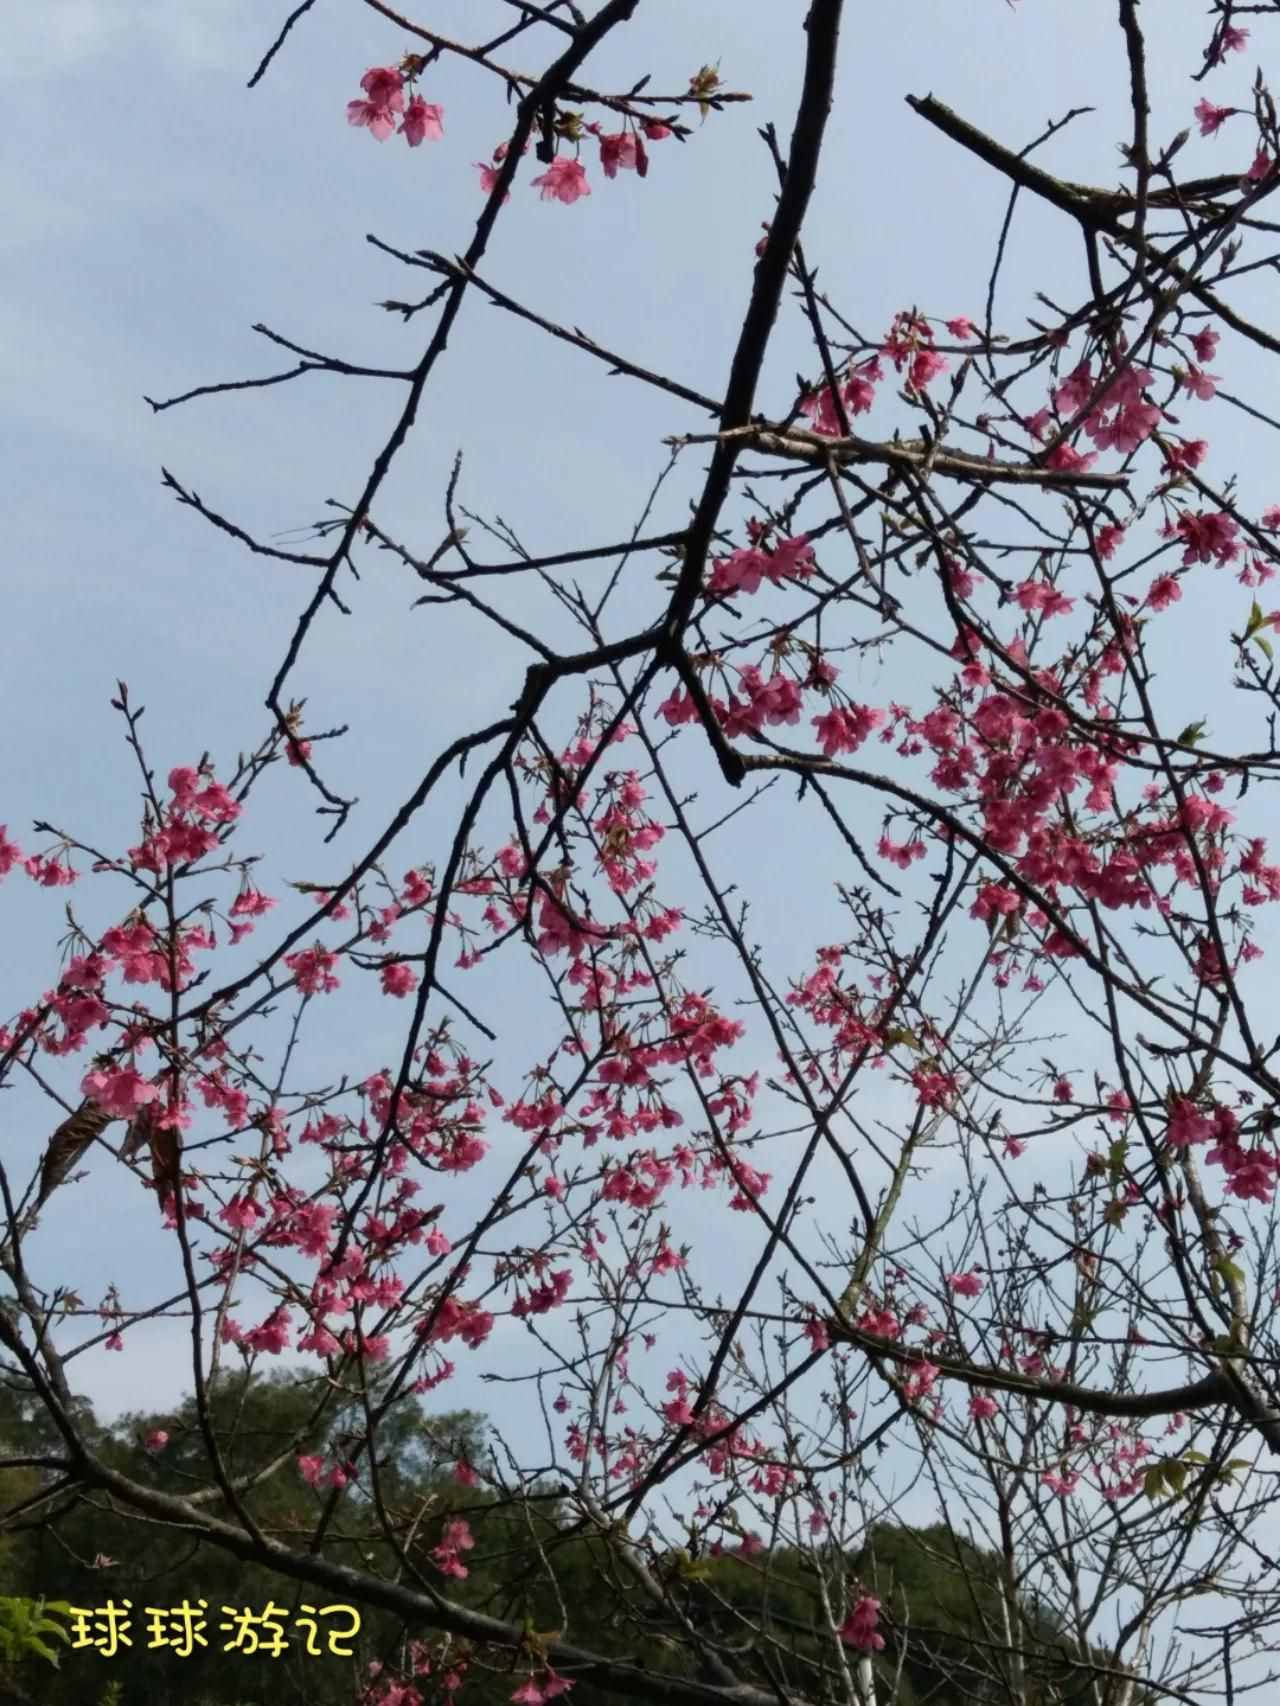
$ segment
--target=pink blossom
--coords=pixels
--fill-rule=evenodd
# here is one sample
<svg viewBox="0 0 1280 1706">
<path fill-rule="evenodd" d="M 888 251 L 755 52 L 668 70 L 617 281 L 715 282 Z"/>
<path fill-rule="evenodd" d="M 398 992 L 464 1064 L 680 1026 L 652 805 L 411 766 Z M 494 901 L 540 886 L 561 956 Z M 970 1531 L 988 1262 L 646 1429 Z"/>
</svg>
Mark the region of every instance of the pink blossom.
<svg viewBox="0 0 1280 1706">
<path fill-rule="evenodd" d="M 1018 912 L 1023 902 L 1017 892 L 1004 885 L 988 882 L 982 884 L 970 911 L 970 915 L 986 922 L 992 923 Z"/>
<path fill-rule="evenodd" d="M 1234 560 L 1239 553 L 1238 525 L 1227 512 L 1182 512 L 1171 531 L 1183 539 L 1185 546 L 1182 562 L 1185 567 L 1197 562 L 1216 561 L 1221 564 Z"/>
<path fill-rule="evenodd" d="M 239 1230 L 251 1230 L 260 1219 L 264 1218 L 264 1210 L 249 1196 L 236 1196 L 219 1211 L 218 1218 L 231 1228 Z"/>
<path fill-rule="evenodd" d="M 1249 38 L 1250 33 L 1248 29 L 1229 23 L 1223 30 L 1213 57 L 1213 63 L 1221 63 L 1225 57 L 1226 53 L 1243 51 Z"/>
<path fill-rule="evenodd" d="M 959 316 L 946 322 L 946 329 L 954 337 L 960 340 L 966 340 L 976 335 L 976 329 L 972 321 L 966 316 Z"/>
<path fill-rule="evenodd" d="M 325 1462 L 323 1456 L 313 1455 L 300 1455 L 297 1460 L 297 1467 L 304 1480 L 313 1487 L 319 1487 L 324 1474 Z"/>
<path fill-rule="evenodd" d="M 997 1401 L 986 1392 L 974 1392 L 970 1398 L 968 1407 L 970 1416 L 975 1420 L 989 1420 L 997 1414 L 998 1408 Z"/>
<path fill-rule="evenodd" d="M 409 1684 L 392 1682 L 377 1699 L 376 1706 L 423 1706 L 422 1696 L 416 1688 Z M 380 1661 L 372 1661 L 370 1668 L 371 1673 L 375 1664 L 380 1666 Z"/>
<path fill-rule="evenodd" d="M 7 825 L 0 824 L 0 877 L 6 876 L 23 857 L 20 847 L 7 838 Z"/>
<path fill-rule="evenodd" d="M 826 757 L 833 757 L 840 753 L 856 751 L 872 732 L 885 721 L 884 711 L 852 704 L 847 707 L 835 707 L 824 714 L 811 719 Z"/>
<path fill-rule="evenodd" d="M 487 195 L 492 194 L 497 186 L 500 170 L 499 165 L 482 162 L 475 162 L 476 169 L 480 172 L 482 192 Z M 504 202 L 510 200 L 509 192 L 504 198 Z"/>
<path fill-rule="evenodd" d="M 148 1433 L 144 1441 L 144 1449 L 149 1453 L 154 1455 L 163 1451 L 168 1444 L 170 1439 L 169 1433 L 163 1429 L 155 1429 Z"/>
<path fill-rule="evenodd" d="M 117 1118 L 132 1119 L 142 1107 L 155 1101 L 160 1094 L 159 1086 L 148 1082 L 134 1067 L 122 1068 L 98 1068 L 87 1074 L 81 1082 L 83 1094 Z"/>
<path fill-rule="evenodd" d="M 247 887 L 239 893 L 229 909 L 229 916 L 236 918 L 258 918 L 277 905 L 276 900 L 251 887 Z"/>
<path fill-rule="evenodd" d="M 1099 410 L 1092 413 L 1085 421 L 1085 430 L 1100 449 L 1114 449 L 1129 455 L 1144 442 L 1158 426 L 1162 418 L 1162 412 L 1157 405 L 1138 399 L 1123 406 L 1114 415 L 1104 416 Z"/>
<path fill-rule="evenodd" d="M 242 1341 L 251 1349 L 279 1355 L 290 1345 L 290 1319 L 287 1309 L 282 1305 L 270 1314 L 265 1321 L 245 1334 Z"/>
<path fill-rule="evenodd" d="M 807 533 L 780 539 L 775 544 L 770 555 L 770 578 L 776 580 L 787 578 L 805 579 L 815 572 L 816 566 Z"/>
<path fill-rule="evenodd" d="M 1162 610 L 1181 598 L 1181 588 L 1176 576 L 1166 575 L 1157 578 L 1149 588 L 1145 602 L 1151 609 Z"/>
<path fill-rule="evenodd" d="M 803 398 L 800 404 L 801 412 L 810 418 L 815 432 L 830 436 L 839 436 L 842 431 L 833 394 L 830 388 L 826 387 Z"/>
<path fill-rule="evenodd" d="M 880 838 L 877 845 L 877 850 L 880 855 L 904 871 L 908 870 L 914 861 L 926 857 L 927 850 L 923 841 L 916 837 L 904 844 L 894 843 L 885 833 Z"/>
<path fill-rule="evenodd" d="M 1182 386 L 1201 400 L 1210 400 L 1214 397 L 1219 378 L 1192 364 L 1182 380 Z"/>
<path fill-rule="evenodd" d="M 619 169 L 636 170 L 638 165 L 637 152 L 637 138 L 634 132 L 625 131 L 598 135 L 602 168 L 607 178 L 615 179 Z"/>
<path fill-rule="evenodd" d="M 1053 403 L 1063 416 L 1074 416 L 1086 403 L 1094 388 L 1091 365 L 1086 362 L 1078 365 L 1065 380 L 1059 383 L 1052 391 Z"/>
<path fill-rule="evenodd" d="M 381 973 L 381 986 L 385 994 L 402 998 L 409 994 L 418 987 L 418 978 L 411 966 L 403 962 L 393 962 L 383 966 Z"/>
<path fill-rule="evenodd" d="M 446 1522 L 440 1541 L 432 1551 L 432 1558 L 442 1573 L 456 1579 L 465 1579 L 469 1573 L 467 1567 L 460 1562 L 459 1553 L 474 1548 L 475 1542 L 467 1521 L 461 1518 L 456 1518 Z"/>
<path fill-rule="evenodd" d="M 63 856 L 44 856 L 34 855 L 24 860 L 24 868 L 33 881 L 46 888 L 71 885 L 77 880 L 78 874 L 70 865 Z"/>
<path fill-rule="evenodd" d="M 1077 451 L 1070 445 L 1063 441 L 1050 451 L 1045 459 L 1046 466 L 1051 469 L 1070 473 L 1084 472 L 1091 468 L 1097 459 L 1096 454 L 1092 453 L 1083 454 Z"/>
<path fill-rule="evenodd" d="M 940 1368 L 927 1359 L 912 1368 L 904 1384 L 904 1395 L 908 1400 L 919 1401 L 930 1393 L 940 1374 Z"/>
<path fill-rule="evenodd" d="M 983 1281 L 978 1275 L 970 1271 L 955 1273 L 948 1276 L 948 1283 L 955 1294 L 966 1297 L 977 1297 L 983 1289 Z"/>
<path fill-rule="evenodd" d="M 1202 439 L 1192 440 L 1175 440 L 1171 443 L 1166 456 L 1166 469 L 1172 472 L 1195 469 L 1202 463 L 1209 450 L 1208 442 Z"/>
<path fill-rule="evenodd" d="M 932 349 L 925 348 L 919 351 L 912 359 L 909 376 L 911 388 L 917 391 L 924 391 L 933 380 L 948 369 L 949 364 L 945 358 Z"/>
<path fill-rule="evenodd" d="M 542 200 L 556 200 L 567 205 L 591 193 L 584 168 L 578 160 L 561 154 L 554 159 L 546 172 L 532 181 L 532 186 L 540 189 Z"/>
<path fill-rule="evenodd" d="M 830 1335 L 826 1324 L 820 1317 L 814 1316 L 807 1319 L 804 1324 L 804 1331 L 809 1339 L 811 1348 L 814 1353 L 820 1353 L 828 1349 L 830 1345 Z"/>
<path fill-rule="evenodd" d="M 1206 98 L 1202 98 L 1195 106 L 1194 113 L 1199 123 L 1201 136 L 1215 134 L 1226 120 L 1232 116 L 1236 109 L 1215 105 Z"/>
<path fill-rule="evenodd" d="M 240 815 L 241 807 L 225 784 L 211 780 L 188 802 L 187 809 L 196 815 L 220 823 L 234 822 Z"/>
<path fill-rule="evenodd" d="M 739 590 L 751 595 L 758 591 L 762 581 L 768 573 L 768 560 L 764 552 L 749 546 L 736 550 L 727 558 L 715 561 L 707 589 L 714 594 L 723 594 Z"/>
<path fill-rule="evenodd" d="M 337 962 L 337 956 L 330 950 L 318 944 L 311 948 L 285 957 L 285 964 L 293 972 L 297 986 L 306 995 L 331 992 L 339 986 L 339 980 L 332 969 Z"/>
<path fill-rule="evenodd" d="M 443 107 L 427 102 L 419 95 L 414 95 L 405 111 L 400 132 L 411 147 L 416 147 L 424 140 L 440 140 L 443 136 Z"/>
<path fill-rule="evenodd" d="M 878 358 L 873 357 L 855 366 L 850 372 L 842 388 L 841 394 L 850 414 L 855 415 L 869 411 L 875 397 L 875 387 L 884 377 Z"/>
<path fill-rule="evenodd" d="M 349 101 L 347 108 L 348 123 L 354 126 L 368 128 L 377 140 L 383 141 L 395 130 L 395 115 L 404 112 L 403 78 L 400 71 L 394 67 L 368 69 L 361 79 L 361 86 L 366 92 L 366 99 Z"/>
<path fill-rule="evenodd" d="M 1061 593 L 1052 585 L 1046 581 L 1028 580 L 1014 587 L 1014 597 L 1021 610 L 1030 613 L 1040 613 L 1047 619 L 1060 614 L 1068 614 L 1074 608 L 1074 601 Z"/>
<path fill-rule="evenodd" d="M 975 577 L 958 561 L 948 559 L 946 566 L 948 583 L 958 599 L 968 598 L 973 594 L 976 584 Z"/>
<path fill-rule="evenodd" d="M 873 1306 L 863 1312 L 856 1324 L 861 1330 L 879 1337 L 894 1340 L 900 1338 L 900 1327 L 897 1319 L 889 1308 L 881 1306 Z"/>
<path fill-rule="evenodd" d="M 169 788 L 174 797 L 174 805 L 180 809 L 186 809 L 191 803 L 200 784 L 201 778 L 200 771 L 191 766 L 179 766 L 170 771 L 167 780 Z"/>
<path fill-rule="evenodd" d="M 1074 1491 L 1079 1482 L 1080 1477 L 1077 1473 L 1064 1470 L 1060 1473 L 1048 1471 L 1041 1475 L 1041 1484 L 1056 1495 L 1066 1497 Z"/>
<path fill-rule="evenodd" d="M 884 1637 L 877 1631 L 881 1603 L 879 1599 L 869 1595 L 863 1595 L 854 1603 L 838 1633 L 840 1638 L 845 1644 L 867 1653 L 883 1652 L 885 1646 Z"/>
<path fill-rule="evenodd" d="M 684 723 L 690 723 L 698 721 L 698 711 L 691 696 L 686 694 L 682 689 L 675 689 L 668 698 L 658 708 L 659 713 L 670 726 L 674 727 Z"/>
</svg>

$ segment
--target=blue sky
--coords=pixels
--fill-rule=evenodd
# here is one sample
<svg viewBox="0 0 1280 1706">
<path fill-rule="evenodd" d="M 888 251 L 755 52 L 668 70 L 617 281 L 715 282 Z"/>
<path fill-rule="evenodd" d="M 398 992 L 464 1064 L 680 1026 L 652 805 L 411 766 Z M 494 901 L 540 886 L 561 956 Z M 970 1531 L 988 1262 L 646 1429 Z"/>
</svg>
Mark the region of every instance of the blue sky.
<svg viewBox="0 0 1280 1706">
<path fill-rule="evenodd" d="M 115 847 L 135 839 L 136 783 L 108 702 L 119 677 L 142 702 L 157 769 L 249 746 L 266 727 L 262 697 L 309 589 L 308 570 L 252 559 L 161 490 L 160 464 L 261 538 L 300 527 L 354 495 L 400 404 L 394 386 L 323 376 L 154 414 L 143 400 L 289 365 L 250 328 L 258 320 L 302 344 L 369 365 L 412 365 L 430 331 L 425 314 L 407 326 L 376 303 L 421 293 L 421 280 L 363 240 L 461 253 L 482 205 L 475 169 L 510 126 L 498 86 L 465 65 L 436 68 L 426 92 L 445 106 L 445 141 L 413 151 L 347 128 L 343 111 L 365 66 L 392 62 L 410 45 L 401 32 L 354 3 L 320 0 L 255 91 L 244 84 L 286 8 L 217 0 L 160 9 L 142 0 L 55 0 L 11 18 L 1 75 L 10 133 L 26 140 L 1 167 L 0 345 L 10 490 L 4 708 L 9 734 L 1 816 L 20 840 L 38 816 Z M 1094 106 L 1041 155 L 1064 178 L 1118 182 L 1117 142 L 1127 134 L 1127 85 L 1112 0 L 920 3 L 849 10 L 836 113 L 804 243 L 823 289 L 872 338 L 904 307 L 979 317 L 1006 185 L 911 113 L 902 97 L 930 92 L 1015 148 L 1073 107 Z M 772 176 L 755 127 L 773 121 L 785 141 L 798 90 L 800 7 L 753 0 L 649 0 L 589 67 L 596 86 L 624 87 L 646 71 L 675 90 L 705 61 L 755 101 L 714 116 L 687 146 L 655 145 L 647 182 L 625 173 L 570 209 L 539 202 L 524 171 L 483 265 L 484 276 L 534 307 L 714 396 L 727 373 Z M 443 536 L 442 490 L 455 452 L 464 452 L 463 504 L 509 522 L 536 553 L 625 537 L 666 457 L 663 436 L 706 428 L 699 414 L 548 340 L 476 298 L 468 301 L 375 516 L 385 531 L 426 552 Z M 325 756 L 328 779 L 361 803 L 339 846 L 324 851 L 310 829 L 313 798 L 297 772 L 275 778 L 246 836 L 283 878 L 325 880 L 364 849 L 429 757 L 456 735 L 505 712 L 527 660 L 518 647 L 452 611 L 409 610 L 417 590 L 385 557 L 367 555 L 349 619 L 327 610 L 312 634 L 295 683 L 313 725 L 352 728 Z M 158 1238 L 135 1224 L 136 1189 L 98 1164 L 79 1192 L 73 1248 L 66 1203 L 31 1246 L 95 1299 L 108 1275 L 128 1293 L 149 1278 Z M 741 854 L 754 891 L 753 929 L 790 972 L 832 931 L 825 896 L 847 875 L 838 846 L 817 835 L 803 884 L 770 881 L 790 834 L 779 788 Z M 995 318 L 1016 335 L 1036 287 L 1072 301 L 1084 283 L 1080 255 L 1056 216 L 1020 207 Z M 157 1324 L 125 1358 L 93 1353 L 79 1380 L 105 1411 L 172 1400 L 188 1387 L 184 1326 Z M 1150 35 L 1153 135 L 1165 140 L 1188 123 L 1206 22 L 1198 7 L 1176 7 Z M 46 985 L 64 896 L 8 886 L 1 897 L 9 1010 Z M 358 1038 L 361 1062 L 396 1059 L 396 1014 L 352 994 L 311 1039 L 317 1060 Z M 1205 427 L 1255 502 L 1277 501 L 1271 457 L 1218 411 Z M 763 406 L 785 414 L 797 370 L 814 371 L 801 315 L 788 305 L 765 377 Z M 1213 664 L 1244 594 L 1225 578 L 1202 591 L 1205 657 L 1167 659 L 1181 697 L 1188 667 Z M 447 788 L 405 839 L 397 869 L 439 854 L 460 794 Z M 1185 150 L 1185 175 L 1248 166 L 1231 131 Z M 653 531 L 680 525 L 701 465 L 688 455 L 654 513 Z M 1238 723 L 1210 667 L 1195 705 L 1225 745 Z M 503 607 L 560 638 L 569 632 L 544 595 L 521 586 Z M 875 703 L 908 694 L 900 667 L 867 664 L 859 685 Z M 1254 58 L 1243 54 L 1209 85 L 1214 99 L 1245 102 Z M 474 5 L 432 4 L 432 27 L 467 38 Z M 23 1103 L 19 1150 L 37 1155 L 48 1114 Z M 651 612 L 659 594 L 643 561 L 623 613 Z M 1225 345 L 1214 370 L 1247 395 L 1254 375 Z M 726 1243 L 726 1284 L 752 1247 L 736 1216 Z M 449 1397 L 489 1407 L 491 1395 L 464 1375 Z M 534 995 L 524 971 L 512 966 L 503 1002 Z"/>
</svg>

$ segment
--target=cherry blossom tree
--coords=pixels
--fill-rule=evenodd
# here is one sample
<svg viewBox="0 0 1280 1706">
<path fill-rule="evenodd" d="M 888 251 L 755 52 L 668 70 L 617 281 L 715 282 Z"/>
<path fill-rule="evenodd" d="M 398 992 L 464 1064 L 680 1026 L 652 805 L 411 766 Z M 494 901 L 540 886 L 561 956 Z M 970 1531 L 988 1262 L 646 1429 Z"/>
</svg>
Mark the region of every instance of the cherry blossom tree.
<svg viewBox="0 0 1280 1706">
<path fill-rule="evenodd" d="M 48 979 L 9 994 L 0 1075 L 28 1127 L 1 1157 L 4 1366 L 43 1406 L 56 1444 L 2 1462 L 38 1476 L 6 1518 L 30 1522 L 81 1498 L 187 1531 L 290 1582 L 402 1618 L 404 1651 L 361 1686 L 371 1706 L 450 1700 L 496 1672 L 531 1706 L 573 1689 L 674 1704 L 905 1700 L 904 1658 L 937 1640 L 864 1541 L 911 1500 L 936 1531 L 999 1560 L 986 1641 L 956 1662 L 954 1698 L 1031 1703 L 1234 1700 L 1271 1683 L 1279 1582 L 1269 1515 L 1279 1449 L 1274 994 L 1263 956 L 1280 878 L 1274 807 L 1280 682 L 1271 642 L 1280 501 L 1233 471 L 1232 431 L 1273 431 L 1265 383 L 1280 335 L 1265 328 L 1280 131 L 1264 74 L 1249 72 L 1275 7 L 1216 0 L 1183 93 L 1186 130 L 1157 131 L 1139 0 L 1118 0 L 1109 40 L 1131 95 L 1114 183 L 1081 185 L 1049 169 L 1066 129 L 1105 121 L 1076 108 L 1030 139 L 993 136 L 931 95 L 905 95 L 956 188 L 993 175 L 1009 193 L 983 304 L 950 300 L 945 253 L 886 324 L 867 324 L 857 285 L 805 237 L 834 105 L 858 98 L 842 0 L 814 0 L 794 19 L 801 92 L 793 113 L 731 86 L 731 60 L 690 70 L 676 41 L 645 32 L 644 0 L 494 2 L 466 42 L 377 0 L 366 0 L 370 66 L 351 66 L 350 146 L 401 147 L 475 180 L 476 224 L 461 255 L 370 239 L 404 269 L 404 366 L 375 369 L 258 327 L 296 366 L 152 401 L 237 409 L 241 391 L 324 376 L 383 388 L 383 445 L 303 541 L 262 539 L 171 471 L 165 485 L 247 578 L 286 566 L 302 588 L 254 750 L 170 753 L 123 682 L 113 704 L 140 822 L 133 846 L 99 846 L 92 823 L 12 824 L 0 837 L 5 906 L 50 908 Z M 610 536 L 551 553 L 484 511 L 509 479 L 548 479 L 536 445 L 506 444 L 506 472 L 453 467 L 436 533 L 407 539 L 380 520 L 388 479 L 419 430 L 444 351 L 474 338 L 483 306 L 629 387 L 660 394 L 681 422 L 638 477 L 634 514 Z M 495 229 L 517 198 L 539 198 L 561 264 L 592 253 L 592 206 L 639 178 L 660 221 L 663 175 L 692 170 L 706 126 L 734 124 L 765 232 L 743 265 L 712 393 L 633 356 L 635 327 L 573 327 L 485 266 Z M 506 715 L 440 742 L 374 829 L 339 783 L 342 733 L 294 685 L 322 611 L 360 621 L 361 575 L 377 565 L 432 622 L 429 646 L 524 652 Z M 458 1511 L 399 1512 L 380 1486 L 378 1431 L 417 1398 L 446 1407 L 461 1364 L 500 1382 L 507 1406 L 485 1462 L 458 1461 L 458 1479 L 520 1509 L 554 1494 L 574 1542 L 592 1541 L 620 1635 L 612 1650 L 581 1643 L 570 1602 L 551 1633 L 467 1602 L 474 1534 Z M 182 1497 L 104 1462 L 77 1414 L 75 1358 L 102 1342 L 118 1353 L 158 1314 L 186 1322 L 203 1479 Z M 105 1168 L 135 1176 L 135 1217 L 166 1237 L 151 1295 L 77 1296 L 57 1263 Z M 246 1475 L 208 1400 L 220 1373 L 289 1356 L 314 1375 L 313 1432 Z M 1007 240 L 1029 205 L 1058 219 L 1080 256 L 1082 291 L 1056 276 L 1033 301 L 1006 299 Z M 307 882 L 257 862 L 254 811 L 286 788 L 319 819 Z M 450 156 L 450 73 L 464 61 L 492 87 L 495 148 L 479 163 Z M 314 1532 L 281 1539 L 254 1515 L 262 1482 L 292 1475 L 314 1490 Z M 1229 395 L 1214 370 L 1220 342 L 1259 367 L 1258 396 Z M 263 92 L 295 29 L 325 27 L 302 0 L 252 73 Z M 360 1418 L 333 1454 L 305 1448 L 324 1416 L 356 1401 Z M 396 1570 L 363 1569 L 346 1538 L 365 1530 L 393 1548 Z M 790 385 L 770 351 L 800 327 L 810 356 Z M 635 82 L 601 86 L 592 59 L 635 54 Z M 729 1554 L 751 1590 L 710 1594 L 708 1568 Z M 976 28 L 1017 28 L 997 7 Z"/>
</svg>

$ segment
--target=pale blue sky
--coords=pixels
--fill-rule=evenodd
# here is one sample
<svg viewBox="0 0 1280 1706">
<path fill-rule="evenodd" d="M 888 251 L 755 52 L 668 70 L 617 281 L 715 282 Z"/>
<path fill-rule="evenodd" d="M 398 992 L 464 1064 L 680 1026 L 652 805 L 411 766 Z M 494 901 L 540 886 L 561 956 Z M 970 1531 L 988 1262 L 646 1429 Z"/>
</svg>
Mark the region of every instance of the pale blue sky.
<svg viewBox="0 0 1280 1706">
<path fill-rule="evenodd" d="M 14 132 L 28 141 L 7 167 L 0 357 L 6 375 L 11 565 L 5 695 L 12 729 L 4 814 L 19 836 L 37 814 L 111 844 L 133 839 L 135 784 L 107 702 L 119 676 L 143 702 L 158 767 L 248 745 L 264 727 L 261 697 L 307 589 L 307 570 L 253 560 L 161 491 L 160 463 L 264 538 L 322 515 L 324 498 L 352 496 L 399 403 L 394 386 L 325 376 L 153 415 L 144 402 L 204 382 L 270 373 L 288 362 L 249 329 L 258 319 L 301 343 L 373 365 L 412 363 L 428 329 L 373 307 L 382 297 L 412 295 L 420 280 L 363 242 L 369 231 L 397 246 L 462 250 L 481 204 L 472 162 L 486 157 L 508 121 L 492 81 L 456 62 L 436 71 L 427 92 L 445 104 L 446 140 L 414 151 L 347 129 L 343 109 L 364 66 L 396 58 L 404 36 L 361 6 L 323 4 L 305 19 L 256 91 L 243 86 L 274 26 L 260 5 L 188 4 L 178 16 L 139 3 L 59 0 L 19 18 L 3 75 Z M 847 24 L 840 93 L 805 244 L 834 300 L 872 337 L 905 305 L 978 315 L 1006 187 L 913 115 L 902 96 L 929 91 L 1017 146 L 1071 106 L 1096 105 L 1043 155 L 1062 175 L 1111 182 L 1126 121 L 1124 76 L 1109 0 L 1072 8 L 924 3 Z M 485 275 L 537 307 L 713 394 L 722 384 L 771 182 L 755 126 L 772 121 L 786 137 L 797 89 L 796 7 L 718 3 L 689 8 L 652 0 L 590 67 L 602 86 L 648 71 L 675 88 L 705 59 L 756 100 L 714 117 L 687 146 L 655 145 L 648 181 L 624 174 L 572 208 L 543 205 L 522 180 L 485 260 Z M 429 550 L 442 534 L 442 481 L 457 448 L 466 456 L 461 500 L 485 514 L 501 513 L 539 552 L 625 535 L 664 456 L 660 437 L 706 425 L 695 412 L 548 340 L 476 299 L 468 301 L 377 514 L 387 531 Z M 333 786 L 362 798 L 339 851 L 313 851 L 289 822 L 313 803 L 300 775 L 281 777 L 254 813 L 255 847 L 286 834 L 283 877 L 322 877 L 343 866 L 402 796 L 423 755 L 506 708 L 525 659 L 477 627 L 481 664 L 466 647 L 467 618 L 450 611 L 447 647 L 432 643 L 440 611 L 405 612 L 414 592 L 383 558 L 368 558 L 350 621 L 328 611 L 314 630 L 296 680 L 320 725 L 350 722 L 351 736 L 325 755 Z M 1033 280 L 1069 297 L 1081 270 L 1060 224 L 1029 203 L 1016 224 L 1001 294 L 1015 332 Z M 1203 22 L 1192 7 L 1150 42 L 1157 137 L 1186 123 Z M 7 922 L 12 1004 L 43 978 L 61 897 L 26 895 Z M 799 314 L 785 310 L 764 400 L 781 411 L 809 354 Z M 760 884 L 754 921 L 763 941 L 793 937 L 794 895 Z M 655 513 L 654 526 L 676 525 L 697 473 L 690 458 Z M 443 805 L 404 846 L 413 859 L 437 852 Z M 433 6 L 434 27 L 465 37 L 469 5 Z M 507 607 L 547 624 L 550 606 L 522 588 Z M 1230 134 L 1195 148 L 1214 169 L 1232 149 Z M 886 699 L 904 684 L 871 671 L 863 690 Z M 639 564 L 636 611 L 651 609 L 647 565 Z M 1242 86 L 1249 74 L 1243 59 L 1216 82 Z M 758 850 L 773 844 L 767 820 L 752 831 Z"/>
</svg>

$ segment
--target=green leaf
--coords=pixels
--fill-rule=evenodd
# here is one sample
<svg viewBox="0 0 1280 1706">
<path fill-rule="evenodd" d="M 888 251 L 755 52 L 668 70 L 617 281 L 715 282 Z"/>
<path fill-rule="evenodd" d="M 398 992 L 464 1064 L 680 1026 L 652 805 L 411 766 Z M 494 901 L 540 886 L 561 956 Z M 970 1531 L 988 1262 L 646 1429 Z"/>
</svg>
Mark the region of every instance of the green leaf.
<svg viewBox="0 0 1280 1706">
<path fill-rule="evenodd" d="M 25 1650 L 36 1654 L 44 1658 L 56 1668 L 59 1664 L 59 1654 L 36 1635 L 29 1632 L 25 1639 Z"/>
<path fill-rule="evenodd" d="M 1230 1485 L 1236 1485 L 1236 1476 L 1238 1471 L 1246 1471 L 1253 1467 L 1252 1463 L 1247 1460 L 1235 1459 L 1217 1469 L 1214 1479 L 1218 1481 L 1224 1481 Z"/>
<path fill-rule="evenodd" d="M 32 1632 L 44 1635 L 54 1635 L 64 1641 L 69 1643 L 71 1638 L 68 1632 L 61 1624 L 50 1618 L 41 1617 L 32 1624 Z"/>
<path fill-rule="evenodd" d="M 7 1661 L 17 1662 L 32 1652 L 57 1667 L 60 1655 L 43 1638 L 51 1635 L 69 1644 L 71 1638 L 67 1630 L 49 1612 L 69 1614 L 72 1608 L 64 1601 L 49 1602 L 15 1597 L 0 1597 L 0 1652 Z"/>
</svg>

